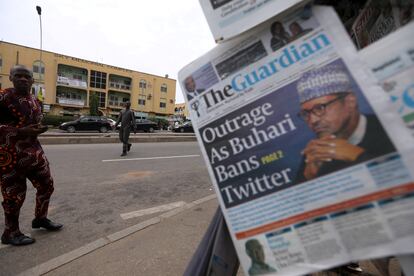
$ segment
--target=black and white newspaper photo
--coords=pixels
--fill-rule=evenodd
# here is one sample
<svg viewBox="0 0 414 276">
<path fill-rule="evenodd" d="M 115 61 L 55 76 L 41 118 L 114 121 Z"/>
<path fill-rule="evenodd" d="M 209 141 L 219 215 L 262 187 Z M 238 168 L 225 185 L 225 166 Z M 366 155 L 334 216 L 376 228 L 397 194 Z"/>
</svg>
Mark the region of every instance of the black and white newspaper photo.
<svg viewBox="0 0 414 276">
<path fill-rule="evenodd" d="M 310 2 L 310 0 L 286 0 L 282 1 L 272 0 L 199 0 L 201 6 L 206 18 L 211 31 L 216 42 L 224 41 L 236 36 L 266 20 L 289 9 L 296 8 Z"/>
</svg>

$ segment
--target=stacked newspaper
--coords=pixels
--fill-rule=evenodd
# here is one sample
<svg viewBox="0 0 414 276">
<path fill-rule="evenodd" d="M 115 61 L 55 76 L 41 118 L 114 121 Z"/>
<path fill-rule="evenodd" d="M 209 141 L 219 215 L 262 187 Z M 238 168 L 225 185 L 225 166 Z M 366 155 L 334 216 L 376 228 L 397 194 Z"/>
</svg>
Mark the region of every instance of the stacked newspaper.
<svg viewBox="0 0 414 276">
<path fill-rule="evenodd" d="M 370 69 L 361 59 L 334 10 L 329 7 L 313 6 L 310 17 L 304 18 L 302 9 L 292 9 L 257 25 L 227 41 L 223 42 L 179 72 L 179 81 L 185 94 L 191 117 L 201 149 L 235 248 L 246 275 L 301 275 L 330 268 L 355 260 L 410 253 L 414 253 L 414 147 L 413 138 Z M 218 3 L 243 1 L 213 1 Z"/>
</svg>

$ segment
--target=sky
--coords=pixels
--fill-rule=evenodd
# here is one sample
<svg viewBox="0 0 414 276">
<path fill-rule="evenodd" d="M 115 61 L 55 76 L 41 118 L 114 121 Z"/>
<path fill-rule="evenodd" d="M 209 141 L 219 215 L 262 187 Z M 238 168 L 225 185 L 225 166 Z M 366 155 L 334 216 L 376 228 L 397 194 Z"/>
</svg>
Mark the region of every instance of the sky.
<svg viewBox="0 0 414 276">
<path fill-rule="evenodd" d="M 116 1 L 104 0 L 0 0 L 0 40 L 35 48 L 40 48 L 40 26 L 39 17 L 36 10 L 38 4 L 42 9 L 43 50 L 62 54 L 133 70 L 161 76 L 168 74 L 170 78 L 176 79 L 179 70 L 213 48 L 215 44 L 198 0 L 181 0 L 177 1 L 165 0 L 120 0 Z M 176 104 L 185 101 L 177 81 Z"/>
</svg>

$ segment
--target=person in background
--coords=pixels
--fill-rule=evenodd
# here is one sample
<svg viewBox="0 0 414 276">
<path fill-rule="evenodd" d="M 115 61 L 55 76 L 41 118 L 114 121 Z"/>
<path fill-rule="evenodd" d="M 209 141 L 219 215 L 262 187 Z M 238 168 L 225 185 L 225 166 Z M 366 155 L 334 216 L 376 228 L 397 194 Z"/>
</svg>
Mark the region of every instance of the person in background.
<svg viewBox="0 0 414 276">
<path fill-rule="evenodd" d="M 121 123 L 120 129 L 119 132 L 119 138 L 120 140 L 123 144 L 123 148 L 121 156 L 126 156 L 128 151 L 130 151 L 132 144 L 129 143 L 129 138 L 131 129 L 131 125 L 134 131 L 135 134 L 136 132 L 136 125 L 134 113 L 130 108 L 131 104 L 129 101 L 124 103 L 125 105 L 125 109 L 121 110 L 119 114 L 118 119 L 116 123 L 114 128 L 116 129 L 119 124 Z"/>
</svg>

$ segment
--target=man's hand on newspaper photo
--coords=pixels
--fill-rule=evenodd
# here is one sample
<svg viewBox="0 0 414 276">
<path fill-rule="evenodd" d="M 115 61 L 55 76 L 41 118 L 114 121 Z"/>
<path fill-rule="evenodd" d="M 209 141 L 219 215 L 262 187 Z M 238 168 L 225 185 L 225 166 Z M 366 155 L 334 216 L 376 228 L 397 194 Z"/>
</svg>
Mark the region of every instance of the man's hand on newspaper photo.
<svg viewBox="0 0 414 276">
<path fill-rule="evenodd" d="M 330 162 L 333 160 L 338 160 L 348 162 L 353 162 L 365 151 L 361 147 L 350 144 L 347 140 L 341 139 L 336 138 L 333 134 L 319 139 L 315 139 L 309 142 L 305 149 L 301 152 L 305 157 L 306 166 L 305 167 L 304 174 L 305 178 L 309 180 L 315 178 L 321 166 L 325 162 Z"/>
</svg>

